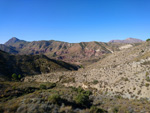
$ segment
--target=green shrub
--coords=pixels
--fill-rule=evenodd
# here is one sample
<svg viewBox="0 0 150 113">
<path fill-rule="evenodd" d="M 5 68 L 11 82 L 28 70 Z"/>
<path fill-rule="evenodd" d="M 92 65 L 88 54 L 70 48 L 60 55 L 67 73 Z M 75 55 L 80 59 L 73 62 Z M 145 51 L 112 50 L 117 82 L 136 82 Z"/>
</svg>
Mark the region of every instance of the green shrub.
<svg viewBox="0 0 150 113">
<path fill-rule="evenodd" d="M 18 77 L 19 80 L 23 77 L 19 74 Z"/>
<path fill-rule="evenodd" d="M 94 80 L 93 83 L 93 84 L 97 85 L 95 84 L 98 84 L 98 80 Z"/>
<path fill-rule="evenodd" d="M 47 86 L 48 90 L 49 89 L 56 87 L 56 83 L 49 83 Z"/>
<path fill-rule="evenodd" d="M 82 93 L 84 90 L 80 87 L 78 87 L 77 90 L 78 93 Z"/>
<path fill-rule="evenodd" d="M 95 106 L 91 106 L 90 109 L 90 113 L 108 113 L 106 111 L 100 108 L 98 108 Z"/>
<path fill-rule="evenodd" d="M 82 93 L 86 95 L 89 96 L 93 93 L 92 92 L 88 90 L 89 91 L 85 91 Z"/>
<path fill-rule="evenodd" d="M 84 94 L 78 94 L 78 95 L 74 97 L 74 102 L 75 100 L 76 104 L 79 104 L 85 107 L 87 107 L 89 104 L 90 103 L 89 96 L 88 96 Z"/>
<path fill-rule="evenodd" d="M 113 109 L 113 113 L 118 113 L 119 109 L 118 107 L 114 107 Z"/>
<path fill-rule="evenodd" d="M 12 86 L 12 89 L 15 90 L 17 88 L 14 86 Z"/>
<path fill-rule="evenodd" d="M 148 42 L 149 40 L 150 42 L 150 39 L 145 40 Z"/>
<path fill-rule="evenodd" d="M 46 85 L 42 84 L 40 85 L 40 89 L 46 89 Z"/>
<path fill-rule="evenodd" d="M 18 76 L 14 73 L 13 75 L 12 73 L 12 79 L 14 80 L 18 80 Z"/>
<path fill-rule="evenodd" d="M 60 95 L 56 94 L 51 95 L 49 98 L 48 96 L 48 101 L 50 101 L 52 103 L 59 103 L 60 99 L 61 101 Z"/>
<path fill-rule="evenodd" d="M 129 81 L 129 79 L 124 77 L 122 77 L 122 80 L 125 81 Z"/>
<path fill-rule="evenodd" d="M 149 84 L 147 83 L 144 85 L 147 87 L 149 87 Z"/>
<path fill-rule="evenodd" d="M 74 87 L 70 87 L 75 91 L 79 93 L 77 94 L 83 94 L 89 96 L 93 93 L 92 92 L 88 90 L 86 91 L 80 87 L 76 88 Z"/>
<path fill-rule="evenodd" d="M 21 79 L 22 77 L 20 74 L 18 75 L 14 73 L 13 75 L 12 73 L 12 80 L 13 80 L 17 81 Z"/>
<path fill-rule="evenodd" d="M 150 77 L 148 76 L 146 76 L 146 81 L 150 82 Z"/>
<path fill-rule="evenodd" d="M 148 74 L 150 73 L 146 72 L 146 76 L 150 75 Z"/>
<path fill-rule="evenodd" d="M 84 68 L 84 66 L 82 65 L 80 65 L 80 68 Z"/>
</svg>

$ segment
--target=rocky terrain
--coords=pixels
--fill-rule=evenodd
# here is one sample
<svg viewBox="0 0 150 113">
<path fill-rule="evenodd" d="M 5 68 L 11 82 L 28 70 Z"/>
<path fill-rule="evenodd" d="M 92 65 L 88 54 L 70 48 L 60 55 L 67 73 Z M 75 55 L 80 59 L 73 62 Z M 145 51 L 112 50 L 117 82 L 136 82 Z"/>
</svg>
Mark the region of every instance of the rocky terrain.
<svg viewBox="0 0 150 113">
<path fill-rule="evenodd" d="M 84 88 L 94 88 L 98 90 L 98 91 L 102 91 L 103 93 L 107 93 L 107 95 L 113 96 L 117 95 L 123 97 L 123 98 L 134 99 L 146 98 L 146 99 L 150 100 L 150 94 L 149 96 L 150 90 L 150 70 L 149 72 L 150 66 L 149 67 L 150 59 L 150 53 L 149 55 L 150 49 L 150 43 L 146 42 L 141 45 L 120 51 L 116 52 L 93 64 L 85 68 L 83 68 L 76 72 L 62 72 L 46 74 L 38 75 L 32 77 L 28 77 L 24 78 L 25 82 L 33 81 L 40 82 L 60 82 L 64 84 L 66 86 L 81 86 Z"/>
<path fill-rule="evenodd" d="M 121 49 L 118 48 L 127 44 L 121 43 L 113 43 L 95 42 L 97 41 L 89 42 L 71 43 L 64 42 L 51 40 L 47 41 L 37 41 L 29 42 L 22 40 L 19 39 L 15 37 L 14 37 L 9 40 L 3 45 L 0 46 L 0 49 L 6 52 L 8 52 L 12 54 L 18 54 L 25 55 L 23 54 L 30 55 L 36 55 L 43 54 L 50 58 L 61 60 L 68 62 L 73 63 L 80 65 L 88 65 L 92 63 L 97 61 L 105 56 Z M 140 44 L 141 41 L 138 41 L 136 42 Z M 132 46 L 134 46 L 137 44 L 133 43 Z M 133 40 L 138 40 L 139 39 L 135 39 Z M 135 42 L 137 41 L 132 41 Z M 132 40 L 134 39 L 130 39 Z"/>
<path fill-rule="evenodd" d="M 0 112 L 24 113 L 29 112 L 36 112 L 41 113 L 45 112 L 60 113 L 149 113 L 150 111 L 149 107 L 150 103 L 150 65 L 150 43 L 148 40 L 147 42 L 132 44 L 108 43 L 110 44 L 104 43 L 106 44 L 105 48 L 109 51 L 107 54 L 100 55 L 98 61 L 89 65 L 81 66 L 78 70 L 78 66 L 69 64 L 64 62 L 51 59 L 44 55 L 11 55 L 5 52 L 0 51 L 0 72 L 2 78 L 12 69 L 13 73 L 17 70 L 17 75 L 20 72 L 25 75 L 20 79 L 9 79 L 12 81 L 0 81 Z M 12 47 L 20 53 L 22 49 L 21 49 L 14 46 Z M 18 43 L 26 43 L 31 44 L 32 42 L 26 42 L 22 41 Z M 19 48 L 24 48 L 27 46 L 24 45 Z M 12 42 L 16 45 L 17 41 L 16 43 L 13 39 Z M 48 43 L 47 41 L 39 41 L 41 42 Z M 88 42 L 94 44 L 98 42 Z M 35 46 L 39 42 L 35 42 Z M 7 76 L 11 78 L 10 74 Z M 90 55 L 89 58 L 93 58 Z M 88 43 L 81 43 L 86 44 Z"/>
</svg>

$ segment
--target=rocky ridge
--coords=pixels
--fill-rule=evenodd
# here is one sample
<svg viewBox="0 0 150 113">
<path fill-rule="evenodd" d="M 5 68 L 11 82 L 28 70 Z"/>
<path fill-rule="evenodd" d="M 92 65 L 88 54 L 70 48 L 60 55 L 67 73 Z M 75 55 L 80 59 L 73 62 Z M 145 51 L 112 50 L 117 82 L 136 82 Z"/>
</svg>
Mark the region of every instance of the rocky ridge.
<svg viewBox="0 0 150 113">
<path fill-rule="evenodd" d="M 127 44 L 121 43 L 113 43 L 95 42 L 97 41 L 89 42 L 71 43 L 64 42 L 51 40 L 47 41 L 37 41 L 29 42 L 18 39 L 14 37 L 13 37 L 3 45 L 5 48 L 0 46 L 0 49 L 4 51 L 8 52 L 12 54 L 18 54 L 25 55 L 23 54 L 30 55 L 36 55 L 43 54 L 50 58 L 56 59 L 57 60 L 61 60 L 72 63 L 75 63 L 79 65 L 87 65 L 97 61 L 107 55 L 116 51 L 121 50 L 118 48 Z M 137 44 L 132 44 L 132 46 L 135 46 Z M 17 52 L 12 52 L 15 51 Z"/>
<path fill-rule="evenodd" d="M 134 38 L 128 38 L 124 40 L 112 40 L 108 42 L 110 43 L 139 43 L 144 42 L 142 40 Z"/>
</svg>

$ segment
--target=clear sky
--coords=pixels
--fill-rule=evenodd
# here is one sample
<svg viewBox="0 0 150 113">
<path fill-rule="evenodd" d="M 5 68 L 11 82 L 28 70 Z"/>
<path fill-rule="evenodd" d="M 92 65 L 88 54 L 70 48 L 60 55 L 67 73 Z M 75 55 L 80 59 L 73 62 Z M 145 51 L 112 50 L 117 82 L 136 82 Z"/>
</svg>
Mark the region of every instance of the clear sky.
<svg viewBox="0 0 150 113">
<path fill-rule="evenodd" d="M 56 40 L 70 42 L 93 41 L 99 41 L 106 42 L 113 39 L 124 39 L 129 37 L 138 38 L 144 40 L 150 37 L 150 0 L 0 0 L 0 44 L 5 42 L 12 37 L 16 37 L 20 39 L 29 41 L 40 40 Z"/>
</svg>

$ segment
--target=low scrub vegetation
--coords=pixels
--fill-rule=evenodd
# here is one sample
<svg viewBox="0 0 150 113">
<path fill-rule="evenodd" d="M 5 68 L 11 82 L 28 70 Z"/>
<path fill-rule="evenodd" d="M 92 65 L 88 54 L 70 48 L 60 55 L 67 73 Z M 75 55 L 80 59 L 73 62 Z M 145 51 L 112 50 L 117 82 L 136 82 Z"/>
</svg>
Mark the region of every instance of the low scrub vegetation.
<svg viewBox="0 0 150 113">
<path fill-rule="evenodd" d="M 0 82 L 0 93 L 1 91 L 0 98 L 0 102 L 1 100 L 0 107 L 0 112 L 49 112 L 53 113 L 55 110 L 55 112 L 59 112 L 68 113 L 68 112 L 73 113 L 81 112 L 86 113 L 105 113 L 109 112 L 116 113 L 114 112 L 122 113 L 131 112 L 129 111 L 135 112 L 139 112 L 142 110 L 145 112 L 149 110 L 149 102 L 146 100 L 138 101 L 134 100 L 130 100 L 116 97 L 110 97 L 103 94 L 96 93 L 92 94 L 92 92 L 87 90 L 85 90 L 80 87 L 77 88 L 73 87 L 65 87 L 58 83 L 59 84 L 53 83 L 32 83 L 12 82 Z M 132 106 L 132 108 L 128 109 L 130 108 L 127 106 Z M 11 88 L 14 86 L 16 88 Z M 45 90 L 40 90 L 41 88 Z"/>
</svg>

